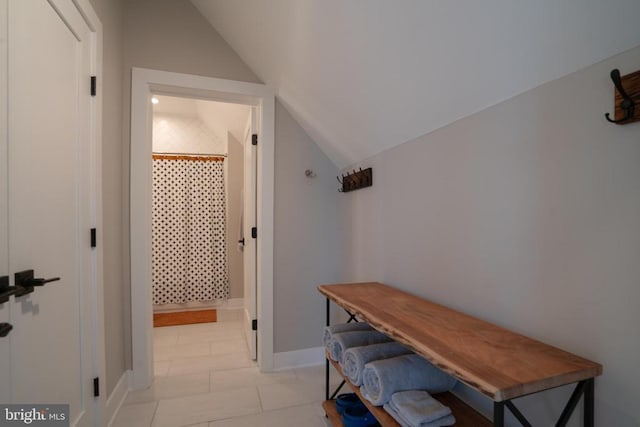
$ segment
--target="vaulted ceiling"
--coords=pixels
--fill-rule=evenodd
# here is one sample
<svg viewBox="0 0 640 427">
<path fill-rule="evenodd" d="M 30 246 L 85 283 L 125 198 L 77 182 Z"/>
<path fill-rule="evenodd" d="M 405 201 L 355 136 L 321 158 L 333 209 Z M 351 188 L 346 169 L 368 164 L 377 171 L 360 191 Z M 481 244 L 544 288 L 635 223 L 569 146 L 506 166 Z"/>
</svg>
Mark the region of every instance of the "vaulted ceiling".
<svg viewBox="0 0 640 427">
<path fill-rule="evenodd" d="M 262 80 L 273 87 L 279 99 L 332 160 L 341 168 L 429 132 L 544 83 L 580 69 L 640 44 L 640 0 L 459 0 L 453 1 L 411 0 L 191 0 L 196 7 Z"/>
</svg>

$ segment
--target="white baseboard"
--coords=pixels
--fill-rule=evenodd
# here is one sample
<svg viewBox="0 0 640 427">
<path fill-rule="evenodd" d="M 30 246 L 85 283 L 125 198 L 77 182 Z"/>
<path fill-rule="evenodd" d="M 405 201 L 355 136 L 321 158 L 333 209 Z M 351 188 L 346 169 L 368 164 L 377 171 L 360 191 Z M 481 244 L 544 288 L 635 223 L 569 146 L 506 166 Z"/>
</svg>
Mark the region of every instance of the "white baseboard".
<svg viewBox="0 0 640 427">
<path fill-rule="evenodd" d="M 229 298 L 226 304 L 222 307 L 219 308 L 223 309 L 239 309 L 244 307 L 244 298 Z"/>
<path fill-rule="evenodd" d="M 129 370 L 124 372 L 107 400 L 106 407 L 106 417 L 108 427 L 112 425 L 119 410 L 126 398 L 130 387 L 130 380 L 132 372 Z"/>
<path fill-rule="evenodd" d="M 222 310 L 230 310 L 239 309 L 244 306 L 244 298 L 230 298 L 225 301 L 221 300 L 203 302 L 197 301 L 181 304 L 175 304 L 153 305 L 153 313 L 168 313 L 175 312 L 194 311 L 211 309 Z"/>
<path fill-rule="evenodd" d="M 321 365 L 325 361 L 325 348 L 321 346 L 319 347 L 309 348 L 300 350 L 276 353 L 274 355 L 274 370 L 280 370 L 298 367 Z"/>
</svg>

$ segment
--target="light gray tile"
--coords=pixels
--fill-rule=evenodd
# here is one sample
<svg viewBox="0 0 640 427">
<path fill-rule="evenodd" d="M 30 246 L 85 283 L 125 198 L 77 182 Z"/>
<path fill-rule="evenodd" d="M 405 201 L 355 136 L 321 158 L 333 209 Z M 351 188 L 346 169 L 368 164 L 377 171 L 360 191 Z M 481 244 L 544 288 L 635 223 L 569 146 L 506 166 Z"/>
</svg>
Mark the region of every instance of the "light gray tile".
<svg viewBox="0 0 640 427">
<path fill-rule="evenodd" d="M 246 341 L 240 339 L 228 341 L 230 340 L 211 342 L 210 345 L 210 354 L 213 355 L 225 354 L 234 353 L 241 353 L 248 354 L 248 349 Z"/>
<path fill-rule="evenodd" d="M 256 413 L 261 411 L 260 401 L 256 389 L 253 387 L 216 392 L 186 397 L 159 401 L 152 427 L 168 427 L 183 426 Z"/>
<path fill-rule="evenodd" d="M 266 410 L 271 410 L 312 403 L 324 399 L 324 393 L 322 387 L 302 381 L 298 380 L 291 382 L 257 385 L 263 409 Z"/>
<path fill-rule="evenodd" d="M 159 376 L 165 376 L 168 374 L 170 365 L 170 361 L 154 361 L 154 376 L 158 377 Z"/>
<path fill-rule="evenodd" d="M 243 336 L 241 331 L 231 330 L 214 330 L 207 332 L 196 332 L 179 335 L 177 339 L 177 344 L 180 345 L 205 342 L 208 343 L 221 341 L 238 340 L 242 339 Z"/>
<path fill-rule="evenodd" d="M 271 411 L 267 411 L 257 414 L 239 417 L 218 421 L 211 422 L 208 427 L 246 427 L 250 426 L 271 427 L 324 427 L 326 426 L 323 420 L 324 414 L 321 417 L 311 405 L 298 406 Z"/>
<path fill-rule="evenodd" d="M 178 335 L 179 334 L 175 333 L 173 334 L 169 334 L 157 336 L 154 336 L 153 341 L 154 347 L 159 346 L 169 346 L 176 345 L 177 343 Z"/>
<path fill-rule="evenodd" d="M 165 327 L 157 327 L 153 328 L 153 333 L 154 339 L 157 338 L 162 337 L 173 336 L 177 337 L 177 335 L 180 330 L 180 326 L 169 326 Z"/>
<path fill-rule="evenodd" d="M 151 387 L 145 390 L 138 390 L 129 392 L 126 399 L 125 404 L 137 403 L 155 401 L 162 399 L 180 397 L 198 394 L 208 393 L 210 380 L 208 372 L 178 376 L 156 377 Z"/>
<path fill-rule="evenodd" d="M 208 332 L 220 327 L 215 321 L 210 323 L 202 323 L 186 325 L 181 325 L 176 329 L 180 335 L 187 334 Z"/>
<path fill-rule="evenodd" d="M 205 356 L 210 354 L 210 345 L 206 342 L 197 342 L 195 343 L 178 345 L 168 346 L 154 346 L 154 359 L 158 361 L 163 361 L 189 358 Z"/>
<path fill-rule="evenodd" d="M 215 391 L 241 387 L 254 386 L 261 384 L 269 384 L 293 381 L 297 379 L 293 370 L 270 373 L 261 373 L 257 367 L 216 371 L 212 371 L 210 376 L 211 378 L 211 391 Z"/>
<path fill-rule="evenodd" d="M 299 380 L 318 385 L 324 388 L 325 382 L 325 364 L 307 367 L 295 368 L 294 370 Z M 330 387 L 333 388 L 337 387 L 343 379 L 337 371 L 330 364 L 329 368 L 330 376 Z"/>
<path fill-rule="evenodd" d="M 250 360 L 246 354 L 234 354 L 229 354 L 210 356 L 195 358 L 176 360 L 172 361 L 168 375 L 181 375 L 212 370 L 225 370 L 251 367 L 256 366 L 254 362 Z"/>
<path fill-rule="evenodd" d="M 217 311 L 217 321 L 220 322 L 225 323 L 238 322 L 242 320 L 243 312 L 242 307 L 237 309 L 225 309 Z"/>
<path fill-rule="evenodd" d="M 151 426 L 152 421 L 157 404 L 157 402 L 152 402 L 148 403 L 123 406 L 120 409 L 111 426 L 114 427 L 147 427 Z"/>
</svg>

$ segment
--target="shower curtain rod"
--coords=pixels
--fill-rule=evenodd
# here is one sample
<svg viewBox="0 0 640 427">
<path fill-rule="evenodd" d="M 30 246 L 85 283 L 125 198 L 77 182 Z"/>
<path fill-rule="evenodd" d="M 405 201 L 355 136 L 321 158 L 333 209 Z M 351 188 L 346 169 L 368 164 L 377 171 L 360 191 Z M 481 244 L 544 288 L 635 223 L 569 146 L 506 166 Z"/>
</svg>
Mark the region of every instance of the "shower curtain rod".
<svg viewBox="0 0 640 427">
<path fill-rule="evenodd" d="M 225 153 L 226 154 L 220 154 L 198 153 L 186 153 L 164 152 L 152 152 L 152 155 L 168 155 L 185 156 L 183 155 L 190 156 L 199 156 L 220 157 L 225 157 L 229 156 Z"/>
</svg>

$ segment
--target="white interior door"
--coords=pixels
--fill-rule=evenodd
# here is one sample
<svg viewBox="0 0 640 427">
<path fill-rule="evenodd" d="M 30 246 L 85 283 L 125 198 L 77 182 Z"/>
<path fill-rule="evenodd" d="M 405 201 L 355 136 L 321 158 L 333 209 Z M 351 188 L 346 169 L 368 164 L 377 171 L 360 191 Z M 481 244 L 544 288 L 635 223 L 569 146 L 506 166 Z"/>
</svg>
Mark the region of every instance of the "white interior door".
<svg viewBox="0 0 640 427">
<path fill-rule="evenodd" d="M 0 233 L 4 233 L 0 249 L 0 275 L 9 275 L 13 285 L 15 272 L 34 269 L 36 278 L 60 277 L 57 281 L 34 287 L 32 292 L 12 299 L 0 307 L 0 317 L 14 325 L 8 338 L 1 338 L 0 397 L 3 402 L 26 404 L 70 404 L 70 425 L 94 425 L 96 401 L 93 396 L 92 380 L 95 370 L 92 352 L 92 335 L 95 331 L 92 319 L 92 297 L 96 282 L 89 239 L 92 200 L 90 188 L 91 110 L 90 78 L 93 43 L 91 32 L 72 0 L 0 0 L 0 7 L 6 15 L 5 60 L 7 74 L 1 84 L 8 96 L 0 98 L 8 101 L 1 120 L 6 120 L 6 133 L 0 141 L 0 168 L 7 176 L 0 188 Z"/>
<path fill-rule="evenodd" d="M 256 275 L 257 239 L 252 237 L 252 228 L 256 227 L 257 223 L 256 207 L 257 179 L 257 146 L 252 144 L 253 135 L 257 133 L 256 116 L 256 108 L 252 107 L 245 134 L 244 149 L 244 184 L 243 193 L 244 197 L 243 216 L 243 224 L 245 244 L 243 254 L 244 278 L 244 328 L 250 355 L 253 360 L 257 360 L 257 331 L 253 324 L 257 325 L 257 286 Z"/>
</svg>

